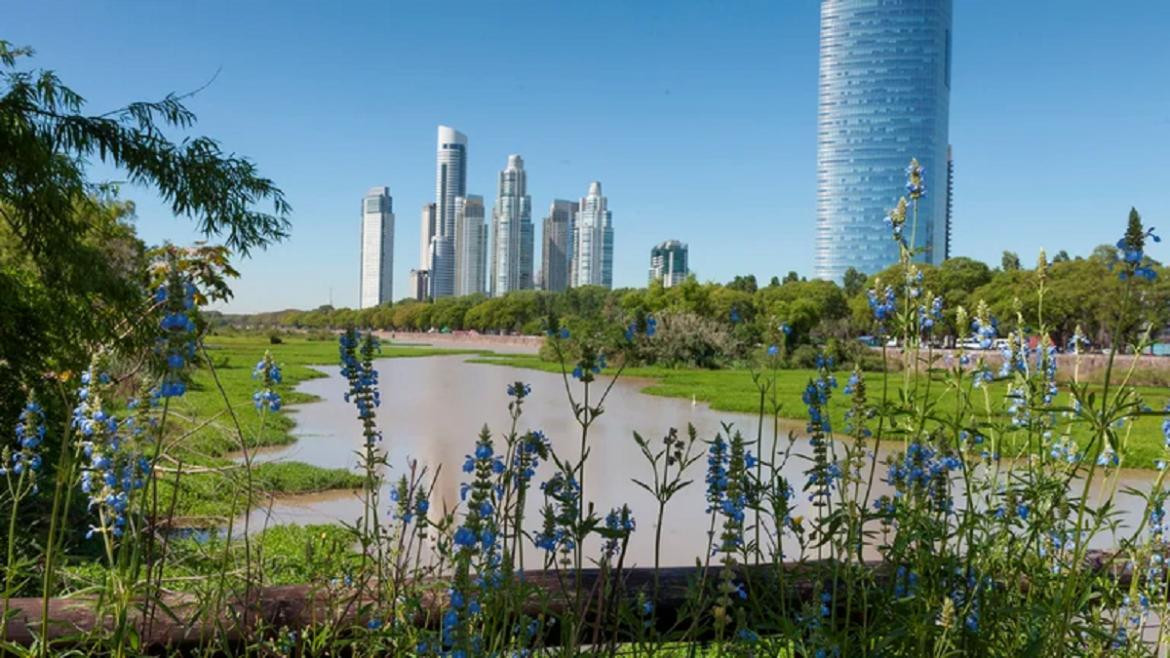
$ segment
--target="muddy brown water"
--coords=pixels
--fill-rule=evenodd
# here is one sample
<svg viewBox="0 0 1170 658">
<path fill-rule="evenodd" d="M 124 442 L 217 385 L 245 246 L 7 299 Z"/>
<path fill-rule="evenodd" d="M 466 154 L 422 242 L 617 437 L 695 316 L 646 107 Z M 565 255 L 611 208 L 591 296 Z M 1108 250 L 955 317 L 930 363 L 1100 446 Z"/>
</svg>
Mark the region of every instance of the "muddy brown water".
<svg viewBox="0 0 1170 658">
<path fill-rule="evenodd" d="M 576 455 L 581 431 L 573 418 L 563 379 L 559 374 L 470 362 L 467 356 L 379 359 L 381 402 L 376 414 L 389 466 L 382 498 L 385 514 L 389 484 L 406 472 L 409 459 L 433 469 L 443 465 L 432 500 L 432 513 L 458 503 L 460 483 L 469 477 L 460 468 L 485 423 L 493 434 L 498 452 L 504 447 L 501 435 L 509 429 L 507 386 L 517 380 L 531 384 L 532 394 L 526 399 L 518 430 L 541 429 L 561 455 Z M 630 542 L 627 564 L 652 565 L 657 502 L 632 480 L 650 481 L 653 474 L 633 440 L 633 430 L 656 445 L 672 426 L 682 432 L 692 423 L 702 439 L 710 439 L 728 422 L 754 442 L 758 421 L 755 415 L 716 411 L 690 400 L 652 396 L 639 392 L 645 381 L 619 380 L 607 398 L 603 413 L 590 428 L 590 453 L 585 472 L 585 494 L 600 515 L 625 503 L 632 507 L 638 526 Z M 296 422 L 293 445 L 258 452 L 255 461 L 300 461 L 323 467 L 359 470 L 363 440 L 354 407 L 343 399 L 345 383 L 336 366 L 320 366 L 325 377 L 302 382 L 297 390 L 318 396 L 320 400 L 288 408 Z M 706 461 L 703 457 L 690 468 L 691 485 L 681 491 L 667 507 L 662 534 L 662 564 L 688 565 L 705 556 L 711 520 L 704 502 Z M 358 491 L 332 491 L 322 493 L 278 497 L 269 508 L 254 511 L 248 525 L 253 530 L 272 524 L 352 523 L 362 515 L 362 502 Z M 802 421 L 781 421 L 778 452 L 788 449 L 790 429 L 798 435 L 782 473 L 796 490 L 797 515 L 811 516 L 817 514 L 802 491 L 811 452 Z M 1142 513 L 1142 503 L 1133 496 L 1118 494 L 1124 527 L 1133 527 Z M 1148 471 L 1121 470 L 1118 487 L 1149 488 L 1154 474 Z M 527 528 L 538 528 L 539 492 L 529 498 Z M 763 454 L 772 454 L 772 420 L 765 419 Z M 1116 545 L 1115 538 L 1102 534 L 1093 541 L 1096 548 Z M 552 474 L 551 464 L 542 464 L 534 480 L 539 484 Z M 886 469 L 880 462 L 874 496 L 888 492 L 880 480 Z M 783 548 L 787 558 L 795 558 L 796 546 L 789 537 Z M 525 556 L 528 564 L 538 564 L 543 554 L 534 549 Z M 570 379 L 575 395 L 580 396 L 581 384 Z M 592 386 L 594 396 L 602 387 Z M 884 462 L 884 448 L 877 455 Z M 596 546 L 586 546 L 595 555 Z"/>
</svg>

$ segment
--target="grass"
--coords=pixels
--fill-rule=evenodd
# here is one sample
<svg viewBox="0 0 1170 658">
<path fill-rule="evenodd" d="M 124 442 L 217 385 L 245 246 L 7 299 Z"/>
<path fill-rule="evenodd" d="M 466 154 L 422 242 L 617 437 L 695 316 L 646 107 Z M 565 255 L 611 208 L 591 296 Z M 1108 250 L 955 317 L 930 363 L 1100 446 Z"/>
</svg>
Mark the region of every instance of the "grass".
<svg viewBox="0 0 1170 658">
<path fill-rule="evenodd" d="M 640 389 L 645 394 L 697 400 L 707 403 L 713 410 L 755 414 L 759 409 L 759 392 L 747 368 L 731 368 L 718 370 L 678 369 L 650 366 L 627 368 L 622 377 L 654 380 Z M 1150 469 L 1166 455 L 1161 427 L 1162 417 L 1157 414 L 1138 418 L 1129 431 L 1121 430 L 1123 466 Z M 806 386 L 817 372 L 807 368 L 775 371 L 775 382 L 781 418 L 800 421 L 807 421 L 806 408 L 801 398 Z M 531 369 L 560 374 L 561 368 L 558 363 L 541 360 L 537 355 L 500 354 L 473 358 L 473 362 Z M 1170 391 L 1161 387 L 1136 387 L 1146 405 L 1155 410 L 1162 410 L 1170 399 Z M 829 404 L 830 416 L 835 427 L 843 427 L 849 400 L 839 387 Z M 1003 416 L 1007 386 L 1005 382 L 997 382 L 988 387 L 987 391 L 994 415 Z M 954 400 L 954 393 L 938 382 L 932 382 L 930 396 L 941 410 Z M 879 373 L 864 373 L 870 401 L 880 398 L 883 375 Z M 902 383 L 902 374 L 890 374 L 891 397 Z M 844 386 L 849 372 L 838 372 L 839 385 Z M 1062 386 L 1060 399 L 1068 401 L 1067 387 Z M 773 372 L 767 371 L 764 375 L 771 379 Z"/>
<path fill-rule="evenodd" d="M 161 477 L 160 498 L 168 510 L 173 499 L 175 516 L 224 517 L 240 513 L 245 474 L 233 458 L 242 442 L 250 448 L 293 444 L 293 419 L 284 413 L 259 412 L 252 403 L 252 394 L 258 388 L 251 371 L 268 350 L 282 369 L 283 383 L 277 388 L 285 405 L 311 402 L 314 397 L 294 390 L 300 382 L 324 375 L 310 366 L 336 363 L 339 355 L 336 341 L 312 340 L 300 337 L 284 337 L 280 344 L 271 344 L 266 335 L 253 334 L 211 335 L 204 342 L 213 369 L 205 366 L 195 372 L 187 394 L 171 401 L 168 410 L 169 442 L 163 467 L 174 470 L 181 465 L 185 472 L 179 476 L 179 494 L 174 498 L 174 475 Z M 254 465 L 252 480 L 257 496 L 306 493 L 358 487 L 362 480 L 357 474 L 341 469 L 328 469 L 305 463 L 289 461 Z M 467 353 L 485 356 L 491 352 L 424 347 L 387 345 L 380 355 L 386 359 Z"/>
</svg>

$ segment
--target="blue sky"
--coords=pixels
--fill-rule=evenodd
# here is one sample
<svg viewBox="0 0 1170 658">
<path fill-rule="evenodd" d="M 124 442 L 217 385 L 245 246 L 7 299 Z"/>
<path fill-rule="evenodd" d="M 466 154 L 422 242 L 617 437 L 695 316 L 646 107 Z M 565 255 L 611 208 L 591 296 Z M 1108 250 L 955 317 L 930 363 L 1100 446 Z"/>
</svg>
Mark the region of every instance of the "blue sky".
<svg viewBox="0 0 1170 658">
<path fill-rule="evenodd" d="M 285 190 L 294 208 L 292 238 L 242 262 L 231 311 L 252 311 L 334 304 L 353 306 L 357 301 L 359 203 L 367 187 L 390 185 L 397 217 L 395 297 L 405 296 L 408 270 L 418 264 L 419 208 L 434 197 L 434 133 L 439 122 L 454 125 L 469 136 L 469 191 L 494 201 L 496 176 L 511 152 L 524 156 L 537 224 L 553 198 L 579 198 L 590 180 L 602 180 L 615 223 L 615 285 L 644 285 L 650 246 L 670 237 L 689 242 L 692 267 L 701 279 L 725 281 L 737 274 L 811 273 L 815 218 L 815 154 L 818 4 L 812 0 L 719 2 L 148 2 L 26 2 L 7 5 L 0 38 L 37 49 L 36 65 L 54 70 L 88 100 L 92 112 L 199 87 L 219 71 L 214 83 L 188 102 L 200 119 L 196 132 L 217 137 L 227 149 L 250 156 Z M 1029 263 L 1039 248 L 1086 253 L 1096 244 L 1115 241 L 1131 204 L 1154 226 L 1170 226 L 1170 4 L 1157 0 L 1107 4 L 1091 0 L 955 0 L 953 80 L 950 127 L 956 162 L 954 252 L 998 263 L 1002 249 L 1016 250 Z M 143 190 L 127 188 L 124 195 L 138 202 L 138 230 L 149 241 L 189 241 L 199 237 Z M 95 167 L 95 175 L 116 179 L 116 173 Z"/>
</svg>

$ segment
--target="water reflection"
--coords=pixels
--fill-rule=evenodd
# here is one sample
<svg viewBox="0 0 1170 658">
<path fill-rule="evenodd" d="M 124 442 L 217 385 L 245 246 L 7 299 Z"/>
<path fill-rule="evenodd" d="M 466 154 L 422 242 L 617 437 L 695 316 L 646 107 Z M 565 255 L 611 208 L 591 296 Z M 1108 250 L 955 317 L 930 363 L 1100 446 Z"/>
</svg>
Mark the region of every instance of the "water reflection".
<svg viewBox="0 0 1170 658">
<path fill-rule="evenodd" d="M 432 511 L 457 504 L 460 480 L 465 476 L 459 469 L 485 422 L 496 438 L 497 452 L 503 448 L 500 435 L 509 429 L 506 386 L 519 379 L 531 384 L 532 394 L 526 400 L 519 430 L 542 429 L 562 455 L 576 454 L 580 434 L 569 407 L 562 378 L 555 374 L 469 362 L 466 356 L 384 359 L 378 362 L 382 400 L 377 416 L 389 462 L 388 483 L 403 474 L 410 458 L 433 468 L 443 465 L 432 502 Z M 628 502 L 640 527 L 631 540 L 629 561 L 642 566 L 652 563 L 655 500 L 630 480 L 649 478 L 650 470 L 632 439 L 633 430 L 655 443 L 673 426 L 683 431 L 689 422 L 696 427 L 701 438 L 710 438 L 727 422 L 755 440 L 758 419 L 753 415 L 715 411 L 689 400 L 640 394 L 641 382 L 619 381 L 605 404 L 605 412 L 590 429 L 591 452 L 585 475 L 586 494 L 600 514 Z M 305 381 L 297 389 L 320 397 L 319 401 L 294 407 L 296 444 L 256 455 L 256 461 L 297 460 L 325 467 L 357 468 L 362 444 L 361 429 L 352 406 L 342 399 L 345 387 L 336 366 L 322 366 L 326 377 Z M 704 499 L 703 460 L 698 461 L 690 474 L 695 482 L 672 501 L 663 524 L 663 565 L 687 565 L 704 555 L 710 524 Z M 280 523 L 354 522 L 362 513 L 359 492 L 336 492 L 279 498 L 269 509 L 254 511 L 251 528 Z M 800 515 L 816 514 L 800 491 L 809 464 L 807 439 L 798 438 L 783 473 L 797 492 Z M 1118 497 L 1127 527 L 1136 522 L 1142 508 L 1131 495 Z M 1120 486 L 1148 487 L 1152 475 L 1141 471 L 1121 471 Z M 788 431 L 803 432 L 803 423 L 782 420 L 779 452 L 788 448 Z M 530 496 L 527 513 L 534 521 L 542 502 L 540 494 Z M 765 425 L 764 455 L 772 452 L 770 418 Z M 551 474 L 550 467 L 544 464 L 534 480 L 541 482 Z M 1095 541 L 1101 548 L 1117 543 L 1103 534 Z M 525 558 L 531 564 L 539 562 L 541 554 L 534 550 Z M 874 497 L 886 492 L 884 485 L 875 484 Z M 796 546 L 784 547 L 790 557 Z"/>
</svg>

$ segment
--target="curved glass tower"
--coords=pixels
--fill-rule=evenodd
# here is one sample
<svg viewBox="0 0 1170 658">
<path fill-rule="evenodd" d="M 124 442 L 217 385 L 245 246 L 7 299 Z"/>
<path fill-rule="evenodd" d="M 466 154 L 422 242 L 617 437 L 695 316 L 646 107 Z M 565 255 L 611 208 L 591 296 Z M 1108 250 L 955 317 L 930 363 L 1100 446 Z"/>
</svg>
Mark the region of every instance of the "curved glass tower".
<svg viewBox="0 0 1170 658">
<path fill-rule="evenodd" d="M 905 191 L 905 169 L 913 157 L 923 166 L 927 194 L 921 201 L 913 238 L 925 262 L 938 263 L 947 258 L 948 135 L 952 10 L 952 0 L 823 0 L 821 10 L 817 169 L 817 232 L 815 262 L 817 278 L 840 281 L 849 267 L 871 275 L 898 261 L 898 250 L 883 220 Z M 911 239 L 913 217 L 908 216 L 905 237 Z"/>
</svg>

